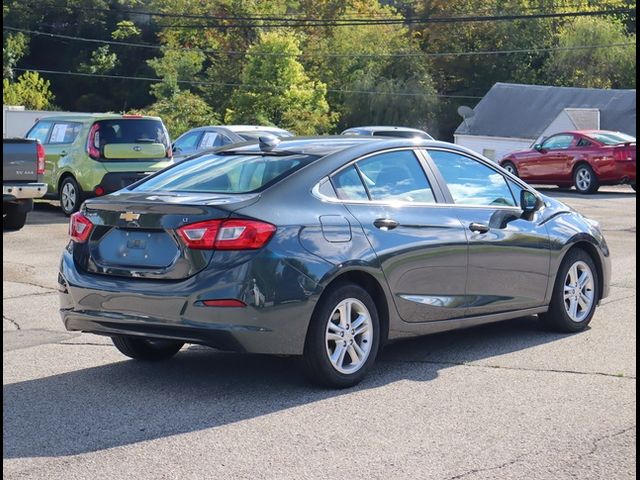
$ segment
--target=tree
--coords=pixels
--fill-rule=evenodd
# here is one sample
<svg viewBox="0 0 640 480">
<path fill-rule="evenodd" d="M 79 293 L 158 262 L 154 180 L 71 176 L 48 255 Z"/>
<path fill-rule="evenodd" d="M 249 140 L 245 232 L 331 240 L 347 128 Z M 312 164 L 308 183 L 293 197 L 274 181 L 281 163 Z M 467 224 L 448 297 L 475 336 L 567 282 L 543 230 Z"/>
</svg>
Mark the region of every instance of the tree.
<svg viewBox="0 0 640 480">
<path fill-rule="evenodd" d="M 3 103 L 9 105 L 21 105 L 29 109 L 42 110 L 52 107 L 54 97 L 50 89 L 50 82 L 40 77 L 37 72 L 24 72 L 15 83 L 6 78 L 3 79 Z"/>
<path fill-rule="evenodd" d="M 248 50 L 246 63 L 240 78 L 242 87 L 237 88 L 232 98 L 230 109 L 225 116 L 225 121 L 238 122 L 275 124 L 284 128 L 288 128 L 299 134 L 310 134 L 327 132 L 332 126 L 334 118 L 329 112 L 329 106 L 326 100 L 326 85 L 322 82 L 310 80 L 302 64 L 296 59 L 300 54 L 299 41 L 291 34 L 284 31 L 277 32 L 273 31 L 261 35 L 259 41 Z"/>
<path fill-rule="evenodd" d="M 635 88 L 636 84 L 636 35 L 627 33 L 623 24 L 619 21 L 605 18 L 585 18 L 576 19 L 564 25 L 558 32 L 558 46 L 568 50 L 558 50 L 553 52 L 545 66 L 550 83 L 568 86 L 596 88 Z M 631 45 L 603 48 L 581 49 L 571 49 L 577 46 L 621 44 L 631 44 Z"/>
<path fill-rule="evenodd" d="M 78 68 L 80 72 L 96 74 L 104 74 L 114 69 L 118 63 L 118 59 L 116 54 L 110 51 L 109 45 L 104 45 L 91 52 L 90 61 L 81 63 Z"/>
<path fill-rule="evenodd" d="M 199 126 L 217 124 L 221 121 L 219 118 L 207 103 L 200 97 L 188 91 L 180 91 L 169 97 L 160 99 L 145 109 L 140 110 L 133 112 L 148 115 L 158 116 L 162 118 L 166 125 L 172 138 L 175 138 L 189 129 Z"/>
</svg>

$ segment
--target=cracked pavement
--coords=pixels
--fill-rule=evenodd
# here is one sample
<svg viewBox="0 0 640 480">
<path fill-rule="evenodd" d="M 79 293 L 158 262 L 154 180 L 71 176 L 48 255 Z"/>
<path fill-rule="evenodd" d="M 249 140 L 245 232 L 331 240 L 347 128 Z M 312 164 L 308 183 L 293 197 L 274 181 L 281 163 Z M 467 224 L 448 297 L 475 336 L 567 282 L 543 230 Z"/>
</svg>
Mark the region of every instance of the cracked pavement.
<svg viewBox="0 0 640 480">
<path fill-rule="evenodd" d="M 589 330 L 572 336 L 545 332 L 533 317 L 398 342 L 385 349 L 369 377 L 357 388 L 337 392 L 308 387 L 294 359 L 225 353 L 198 346 L 186 348 L 171 361 L 155 364 L 140 364 L 120 356 L 107 338 L 64 331 L 59 318 L 56 280 L 59 255 L 66 242 L 66 218 L 49 204 L 39 204 L 21 232 L 3 232 L 3 477 L 9 479 L 277 479 L 356 478 L 371 479 L 630 479 L 636 477 L 636 230 L 636 196 L 629 187 L 611 187 L 589 197 L 554 189 L 543 190 L 602 223 L 611 250 L 613 271 L 611 295 L 600 305 Z"/>
</svg>

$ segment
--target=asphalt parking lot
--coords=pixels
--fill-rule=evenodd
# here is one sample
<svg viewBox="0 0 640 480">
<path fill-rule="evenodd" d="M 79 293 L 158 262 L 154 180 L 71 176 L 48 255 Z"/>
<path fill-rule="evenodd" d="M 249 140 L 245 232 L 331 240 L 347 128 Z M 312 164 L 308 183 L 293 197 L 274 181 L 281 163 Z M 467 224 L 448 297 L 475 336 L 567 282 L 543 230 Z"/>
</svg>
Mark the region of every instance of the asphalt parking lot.
<svg viewBox="0 0 640 480">
<path fill-rule="evenodd" d="M 636 196 L 629 186 L 604 188 L 597 195 L 585 196 L 556 189 L 543 190 L 602 223 L 612 254 L 613 273 L 611 294 L 601 305 L 588 331 L 574 335 L 547 334 L 533 317 L 396 343 L 383 352 L 370 376 L 358 387 L 337 392 L 308 387 L 295 362 L 287 358 L 228 354 L 201 347 L 186 348 L 172 360 L 158 364 L 143 364 L 124 359 L 106 338 L 64 331 L 59 318 L 56 280 L 59 255 L 67 240 L 67 219 L 51 204 L 39 204 L 22 231 L 3 233 L 3 478 L 125 479 L 227 479 L 405 478 L 410 479 L 630 479 L 636 476 Z"/>
</svg>

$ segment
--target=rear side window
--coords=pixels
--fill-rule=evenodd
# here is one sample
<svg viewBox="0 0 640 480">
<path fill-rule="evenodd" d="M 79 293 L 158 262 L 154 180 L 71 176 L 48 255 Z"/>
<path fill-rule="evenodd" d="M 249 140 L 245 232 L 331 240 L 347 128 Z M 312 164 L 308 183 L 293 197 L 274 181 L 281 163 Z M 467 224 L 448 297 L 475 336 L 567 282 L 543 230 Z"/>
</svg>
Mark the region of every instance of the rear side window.
<svg viewBox="0 0 640 480">
<path fill-rule="evenodd" d="M 27 134 L 26 137 L 31 139 L 35 139 L 39 140 L 41 144 L 45 144 L 47 141 L 49 132 L 52 125 L 52 121 L 40 121 L 35 124 Z"/>
<path fill-rule="evenodd" d="M 377 131 L 373 132 L 373 136 L 393 137 L 402 138 L 414 138 L 425 139 L 429 140 L 434 138 L 425 133 L 399 130 L 397 131 Z"/>
<path fill-rule="evenodd" d="M 82 123 L 72 122 L 54 122 L 48 142 L 50 144 L 68 144 L 73 143 L 80 133 L 82 127 Z"/>
<path fill-rule="evenodd" d="M 227 142 L 225 141 L 226 137 L 217 132 L 205 132 L 199 145 L 199 148 L 202 149 L 212 148 L 225 145 Z"/>
<path fill-rule="evenodd" d="M 334 175 L 332 179 L 338 198 L 345 200 L 368 200 L 369 198 L 366 190 L 362 182 L 359 174 L 354 165 L 347 168 Z"/>
<path fill-rule="evenodd" d="M 186 160 L 157 174 L 135 187 L 132 191 L 153 192 L 175 192 L 222 193 L 245 193 L 262 190 L 278 182 L 317 158 L 309 155 L 272 156 L 254 155 L 237 155 L 205 155 Z"/>
<path fill-rule="evenodd" d="M 95 135 L 94 142 L 97 148 L 101 148 L 108 144 L 130 144 L 153 143 L 162 143 L 167 149 L 169 146 L 169 139 L 165 127 L 161 121 L 153 119 L 123 119 L 103 120 L 96 122 L 98 129 Z"/>
<path fill-rule="evenodd" d="M 478 161 L 457 153 L 431 150 L 428 153 L 443 177 L 456 204 L 485 206 L 515 206 L 516 203 L 504 176 Z"/>
<path fill-rule="evenodd" d="M 379 154 L 368 158 L 356 163 L 361 173 L 372 200 L 377 201 L 394 201 L 428 203 L 435 203 L 435 199 L 430 185 L 422 168 L 413 152 L 408 150 L 403 150 Z"/>
</svg>

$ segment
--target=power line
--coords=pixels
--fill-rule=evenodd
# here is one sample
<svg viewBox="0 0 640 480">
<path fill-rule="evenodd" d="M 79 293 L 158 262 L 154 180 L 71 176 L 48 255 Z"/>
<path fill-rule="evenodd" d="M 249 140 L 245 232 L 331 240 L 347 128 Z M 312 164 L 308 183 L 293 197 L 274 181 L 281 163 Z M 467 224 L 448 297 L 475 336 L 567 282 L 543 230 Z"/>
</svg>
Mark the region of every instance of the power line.
<svg viewBox="0 0 640 480">
<path fill-rule="evenodd" d="M 46 74 L 63 75 L 114 79 L 158 82 L 162 82 L 164 79 L 151 77 L 141 77 L 117 75 L 87 73 L 81 72 L 70 72 L 51 70 L 28 68 L 14 68 L 13 70 L 26 72 L 28 71 Z M 336 93 L 343 93 L 366 94 L 421 97 L 453 98 L 468 99 L 481 99 L 481 96 L 458 95 L 439 94 L 392 92 L 364 90 L 336 89 L 327 89 L 327 92 Z M 246 88 L 265 88 L 264 85 L 220 82 L 190 81 L 192 80 L 177 80 L 176 83 L 201 86 L 224 86 Z"/>
<path fill-rule="evenodd" d="M 615 8 L 604 10 L 600 10 L 576 12 L 546 12 L 531 14 L 505 14 L 462 16 L 423 17 L 413 17 L 403 18 L 399 16 L 392 16 L 373 18 L 362 17 L 358 18 L 343 17 L 334 19 L 287 16 L 283 15 L 213 15 L 165 12 L 144 10 L 72 7 L 77 9 L 110 13 L 118 13 L 132 15 L 141 15 L 164 18 L 175 18 L 199 20 L 230 21 L 228 20 L 251 22 L 255 21 L 270 22 L 286 22 L 282 24 L 270 24 L 269 27 L 292 26 L 350 26 L 362 24 L 367 25 L 391 24 L 440 23 L 510 20 L 586 16 L 598 16 L 603 15 L 631 13 L 635 12 L 635 8 Z M 228 25 L 219 24 L 215 26 L 234 27 L 266 26 L 252 24 Z M 533 11 L 546 9 L 542 6 L 520 9 Z M 560 8 L 570 8 L 570 6 L 564 6 Z M 597 5 L 599 7 L 612 5 Z M 189 27 L 179 25 L 175 27 Z M 573 4 L 577 7 L 582 5 Z"/>
<path fill-rule="evenodd" d="M 636 11 L 632 8 L 619 8 L 615 9 L 590 11 L 537 13 L 525 15 L 521 14 L 494 15 L 480 16 L 428 17 L 418 18 L 402 18 L 347 20 L 328 20 L 320 19 L 296 20 L 283 18 L 276 20 L 253 19 L 242 23 L 223 23 L 224 19 L 219 19 L 203 17 L 203 20 L 214 20 L 216 23 L 160 25 L 161 28 L 201 28 L 205 27 L 218 28 L 291 28 L 361 26 L 404 25 L 433 24 L 447 24 L 479 22 L 525 20 L 561 18 L 569 18 L 603 16 L 618 14 L 630 14 Z M 257 24 L 256 21 L 269 22 L 282 22 Z"/>
<path fill-rule="evenodd" d="M 194 51 L 204 53 L 210 53 L 220 55 L 229 55 L 242 56 L 246 55 L 265 56 L 293 56 L 303 58 L 323 57 L 338 58 L 355 58 L 359 57 L 366 58 L 386 58 L 429 57 L 462 56 L 512 54 L 523 53 L 534 53 L 556 51 L 589 50 L 593 49 L 627 47 L 635 45 L 635 42 L 594 45 L 583 45 L 568 47 L 550 47 L 502 50 L 469 51 L 463 52 L 436 52 L 402 53 L 356 53 L 336 54 L 320 52 L 311 54 L 293 54 L 277 52 L 263 52 L 229 51 L 214 49 L 206 49 L 179 47 L 172 47 L 143 43 L 139 43 L 104 40 L 81 37 L 3 26 L 3 29 L 12 31 L 67 40 L 120 46 L 144 48 L 158 50 Z"/>
</svg>

